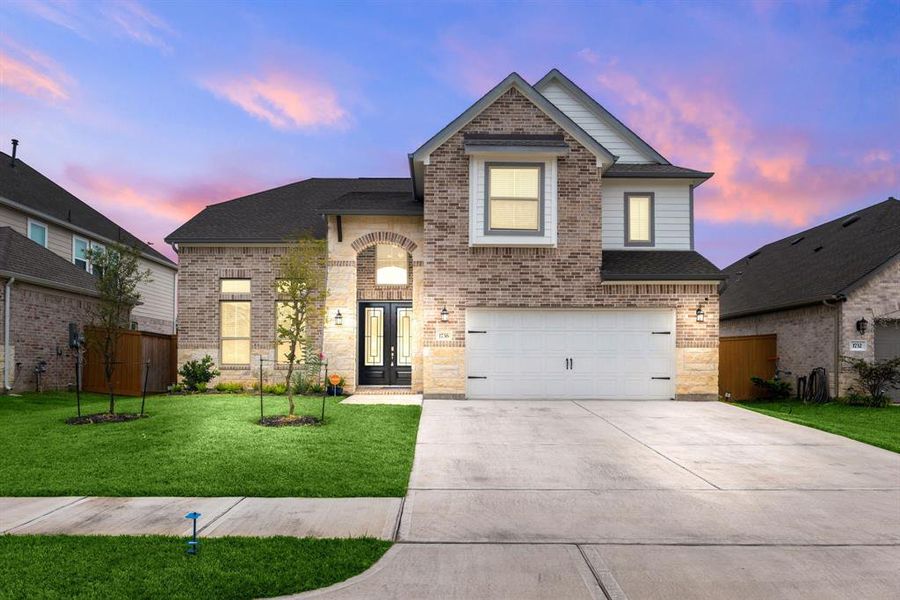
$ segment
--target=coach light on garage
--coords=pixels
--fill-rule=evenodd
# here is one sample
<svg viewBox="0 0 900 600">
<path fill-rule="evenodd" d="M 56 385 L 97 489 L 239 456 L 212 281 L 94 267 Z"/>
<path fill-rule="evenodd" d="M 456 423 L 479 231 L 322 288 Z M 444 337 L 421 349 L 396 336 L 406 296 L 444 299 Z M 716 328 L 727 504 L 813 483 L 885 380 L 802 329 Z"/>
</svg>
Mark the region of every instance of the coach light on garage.
<svg viewBox="0 0 900 600">
<path fill-rule="evenodd" d="M 334 321 L 336 326 L 342 326 L 343 321 L 343 317 L 339 309 L 334 316 Z"/>
<path fill-rule="evenodd" d="M 699 304 L 696 310 L 696 321 L 701 323 L 705 321 L 705 314 L 702 308 Z"/>
<path fill-rule="evenodd" d="M 857 321 L 856 322 L 856 329 L 859 334 L 863 335 L 867 332 L 868 322 L 864 317 Z"/>
<path fill-rule="evenodd" d="M 447 307 L 443 307 L 440 313 L 440 320 L 443 322 L 448 322 L 449 320 L 449 313 L 446 308 Z"/>
</svg>

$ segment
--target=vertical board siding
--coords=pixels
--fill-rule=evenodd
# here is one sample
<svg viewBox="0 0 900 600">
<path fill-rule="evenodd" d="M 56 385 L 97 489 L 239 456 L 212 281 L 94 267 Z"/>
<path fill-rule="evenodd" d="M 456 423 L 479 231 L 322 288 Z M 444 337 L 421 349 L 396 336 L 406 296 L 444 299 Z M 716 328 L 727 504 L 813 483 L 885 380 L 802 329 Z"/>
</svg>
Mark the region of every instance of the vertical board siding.
<svg viewBox="0 0 900 600">
<path fill-rule="evenodd" d="M 723 398 L 726 392 L 730 392 L 733 400 L 748 400 L 759 396 L 761 392 L 749 379 L 754 376 L 769 380 L 775 376 L 777 353 L 777 335 L 761 335 L 754 336 L 721 337 L 719 347 L 719 393 Z"/>
<path fill-rule="evenodd" d="M 542 93 L 547 99 L 613 154 L 619 157 L 618 162 L 623 163 L 648 163 L 653 162 L 602 120 L 597 115 L 574 98 L 563 88 L 553 82 L 545 88 Z"/>
<path fill-rule="evenodd" d="M 654 215 L 655 245 L 643 249 L 691 250 L 691 216 L 690 187 L 687 182 L 680 182 L 640 179 L 604 179 L 602 191 L 602 246 L 604 250 L 617 249 L 625 249 L 625 228 L 624 197 L 625 193 L 653 192 L 654 196 Z M 628 248 L 637 251 L 641 249 Z"/>
<path fill-rule="evenodd" d="M 122 331 L 120 335 L 116 355 L 116 365 L 113 376 L 114 393 L 118 395 L 137 396 L 142 394 L 144 382 L 146 361 L 150 361 L 150 367 L 147 379 L 147 393 L 165 392 L 170 384 L 175 383 L 177 376 L 177 336 L 128 331 Z M 103 357 L 99 349 L 99 343 L 102 333 L 95 328 L 84 328 L 87 341 L 82 378 L 82 389 L 89 392 L 108 393 L 104 372 Z"/>
</svg>

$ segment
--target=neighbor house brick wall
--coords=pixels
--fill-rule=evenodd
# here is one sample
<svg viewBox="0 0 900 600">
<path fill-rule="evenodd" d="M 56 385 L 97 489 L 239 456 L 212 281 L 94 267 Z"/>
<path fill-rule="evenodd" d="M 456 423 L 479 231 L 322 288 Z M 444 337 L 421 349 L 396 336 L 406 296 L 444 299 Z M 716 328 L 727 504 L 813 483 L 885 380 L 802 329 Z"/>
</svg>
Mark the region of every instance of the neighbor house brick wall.
<svg viewBox="0 0 900 600">
<path fill-rule="evenodd" d="M 682 397 L 715 397 L 717 392 L 718 298 L 715 285 L 602 285 L 600 276 L 601 258 L 601 174 L 597 158 L 516 90 L 511 89 L 432 153 L 425 169 L 425 301 L 424 312 L 425 392 L 432 395 L 457 396 L 465 395 L 465 316 L 468 307 L 577 308 L 674 308 L 677 316 L 678 394 Z M 462 144 L 466 133 L 562 134 L 569 147 L 569 154 L 558 158 L 558 246 L 550 248 L 469 247 L 469 159 Z M 699 301 L 703 302 L 709 318 L 702 325 L 691 319 Z M 441 323 L 439 314 L 445 305 L 450 314 L 449 323 Z"/>
<path fill-rule="evenodd" d="M 251 361 L 249 365 L 220 367 L 222 381 L 255 382 L 259 376 L 259 356 L 264 357 L 264 380 L 268 383 L 279 382 L 283 376 L 281 366 L 273 371 L 276 331 L 276 304 L 275 282 L 278 272 L 278 262 L 288 246 L 200 246 L 182 245 L 179 249 L 180 273 L 179 277 L 178 364 L 210 354 L 216 364 L 220 365 L 220 301 L 230 299 L 251 301 Z M 219 294 L 221 278 L 248 278 L 251 282 L 251 294 L 223 296 Z M 316 319 L 308 327 L 316 350 L 322 347 L 322 319 Z"/>
<path fill-rule="evenodd" d="M 47 370 L 42 376 L 42 390 L 59 390 L 75 384 L 74 356 L 68 347 L 68 324 L 74 321 L 82 330 L 89 321 L 98 301 L 92 297 L 54 290 L 16 281 L 12 287 L 10 308 L 11 380 L 13 391 L 25 391 L 34 390 L 36 385 L 35 367 L 41 359 L 47 362 Z M 0 280 L 0 381 L 3 381 L 4 328 L 3 323 L 5 312 L 5 278 Z"/>
<path fill-rule="evenodd" d="M 775 334 L 777 338 L 777 367 L 783 371 L 789 371 L 791 375 L 783 375 L 783 379 L 790 381 L 796 391 L 796 378 L 802 376 L 808 376 L 813 369 L 819 367 L 825 368 L 828 376 L 830 393 L 834 394 L 835 370 L 835 330 L 840 306 L 819 304 L 812 306 L 740 318 L 722 320 L 720 324 L 721 336 L 726 337 Z"/>
<path fill-rule="evenodd" d="M 900 257 L 895 257 L 875 272 L 859 287 L 851 289 L 847 294 L 847 301 L 841 305 L 841 331 L 840 354 L 870 360 L 875 359 L 875 336 L 876 320 L 881 319 L 900 320 Z M 847 394 L 855 382 L 853 375 L 848 366 L 842 364 L 840 376 L 840 394 Z M 865 340 L 867 348 L 864 352 L 849 352 L 850 340 Z M 859 334 L 856 329 L 856 322 L 864 317 L 869 322 L 866 334 Z"/>
</svg>

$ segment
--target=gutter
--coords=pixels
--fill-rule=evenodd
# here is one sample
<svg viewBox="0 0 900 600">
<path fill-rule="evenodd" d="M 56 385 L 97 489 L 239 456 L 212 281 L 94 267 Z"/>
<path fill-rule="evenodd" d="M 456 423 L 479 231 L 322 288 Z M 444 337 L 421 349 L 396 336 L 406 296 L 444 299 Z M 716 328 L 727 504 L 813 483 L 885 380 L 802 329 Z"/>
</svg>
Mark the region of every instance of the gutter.
<svg viewBox="0 0 900 600">
<path fill-rule="evenodd" d="M 837 302 L 844 302 L 848 299 L 844 294 L 834 294 L 832 298 L 823 300 L 821 303 L 827 307 L 835 307 L 834 340 L 834 397 L 840 396 L 840 377 L 841 355 L 840 351 L 841 345 L 841 321 L 842 311 L 837 306 Z"/>
<path fill-rule="evenodd" d="M 817 305 L 830 301 L 835 302 L 843 302 L 847 298 L 842 294 L 833 294 L 828 296 L 773 306 L 761 309 L 751 309 L 739 312 L 724 314 L 720 315 L 720 320 L 727 320 L 765 314 L 787 310 Z"/>
<path fill-rule="evenodd" d="M 11 356 L 10 355 L 10 309 L 12 286 L 16 279 L 15 277 L 11 277 L 5 284 L 4 307 L 4 388 L 5 392 L 9 392 L 12 388 L 9 377 Z"/>
</svg>

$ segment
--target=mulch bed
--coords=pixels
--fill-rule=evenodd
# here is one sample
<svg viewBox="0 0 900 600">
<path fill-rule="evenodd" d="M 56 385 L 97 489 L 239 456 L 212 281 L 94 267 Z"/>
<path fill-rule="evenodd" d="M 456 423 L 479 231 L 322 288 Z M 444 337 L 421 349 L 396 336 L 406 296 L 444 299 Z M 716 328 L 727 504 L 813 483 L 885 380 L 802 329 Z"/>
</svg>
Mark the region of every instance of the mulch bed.
<svg viewBox="0 0 900 600">
<path fill-rule="evenodd" d="M 299 416 L 278 415 L 274 416 L 268 416 L 263 418 L 258 421 L 259 425 L 270 427 L 295 426 L 317 425 L 322 423 L 319 418 L 312 416 Z"/>
<path fill-rule="evenodd" d="M 83 415 L 79 417 L 72 417 L 66 420 L 66 424 L 75 425 L 96 424 L 125 422 L 148 417 L 149 415 L 145 414 L 123 413 L 112 414 L 108 413 L 96 413 L 98 414 Z"/>
</svg>

